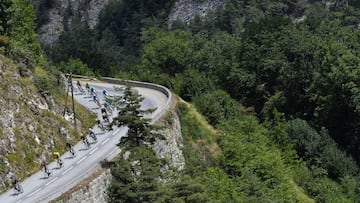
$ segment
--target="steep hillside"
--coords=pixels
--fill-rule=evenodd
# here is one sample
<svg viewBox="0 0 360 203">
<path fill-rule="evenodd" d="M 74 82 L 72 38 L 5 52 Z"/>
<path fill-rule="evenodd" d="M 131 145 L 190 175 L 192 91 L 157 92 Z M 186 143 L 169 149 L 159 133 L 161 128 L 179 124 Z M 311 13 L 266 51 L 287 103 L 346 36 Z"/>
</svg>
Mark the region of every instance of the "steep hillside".
<svg viewBox="0 0 360 203">
<path fill-rule="evenodd" d="M 114 0 L 105 5 L 100 14 L 97 29 L 91 29 L 78 18 L 70 32 L 64 32 L 48 53 L 55 64 L 81 64 L 100 74 L 153 82 L 167 86 L 187 101 L 192 102 L 216 131 L 202 128 L 194 118 L 186 104 L 180 107 L 184 146 L 185 168 L 179 182 L 164 185 L 152 180 L 160 179 L 157 166 L 160 162 L 149 149 L 136 148 L 136 152 L 147 157 L 154 174 L 146 174 L 148 183 L 154 187 L 142 194 L 155 198 L 194 198 L 197 203 L 220 199 L 226 202 L 234 201 L 255 202 L 288 202 L 310 198 L 320 202 L 355 202 L 359 200 L 360 126 L 360 84 L 359 80 L 360 52 L 359 37 L 360 9 L 358 1 L 331 0 L 327 1 L 259 0 L 240 1 L 236 0 L 216 1 L 196 0 L 170 1 Z M 138 161 L 123 159 L 117 166 L 118 178 L 124 181 L 121 170 L 131 171 L 131 162 Z M 144 185 L 135 176 L 131 185 L 138 188 Z M 152 192 L 162 193 L 164 188 L 170 188 L 170 192 L 161 197 Z M 174 21 L 170 29 L 168 25 L 169 16 L 180 21 Z M 175 192 L 178 187 L 185 188 L 186 195 Z M 116 194 L 117 188 L 113 194 L 121 196 L 128 193 Z M 127 167 L 118 167 L 124 163 Z M 129 184 L 120 189 L 128 188 Z"/>
<path fill-rule="evenodd" d="M 0 91 L 0 135 L 1 139 L 0 146 L 0 191 L 5 189 L 9 183 L 9 176 L 14 175 L 18 177 L 23 178 L 40 169 L 40 163 L 42 159 L 52 160 L 51 155 L 53 151 L 64 151 L 64 146 L 67 139 L 74 141 L 77 140 L 78 134 L 75 130 L 70 122 L 65 120 L 63 116 L 65 100 L 65 92 L 61 88 L 64 82 L 61 77 L 54 80 L 48 78 L 56 78 L 44 71 L 40 67 L 36 67 L 32 70 L 31 66 L 21 62 L 17 57 L 17 62 L 4 55 L 0 54 L 0 86 L 2 87 Z M 90 118 L 92 118 L 89 112 L 77 105 L 78 111 L 78 115 L 82 115 L 81 121 L 88 126 L 91 124 Z M 81 130 L 81 126 L 77 129 Z"/>
</svg>

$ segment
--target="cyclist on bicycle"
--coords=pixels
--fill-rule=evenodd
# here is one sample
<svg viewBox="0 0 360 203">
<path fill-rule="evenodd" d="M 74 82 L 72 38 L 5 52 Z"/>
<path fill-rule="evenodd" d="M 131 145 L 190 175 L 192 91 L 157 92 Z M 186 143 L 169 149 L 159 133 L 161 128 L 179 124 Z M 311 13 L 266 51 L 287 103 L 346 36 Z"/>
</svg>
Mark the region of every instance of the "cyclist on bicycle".
<svg viewBox="0 0 360 203">
<path fill-rule="evenodd" d="M 102 94 L 103 92 L 104 97 L 105 97 L 109 96 L 106 89 L 103 89 Z"/>
<path fill-rule="evenodd" d="M 96 91 L 92 86 L 90 89 L 90 93 L 91 95 L 95 95 L 96 96 L 97 95 Z"/>
<path fill-rule="evenodd" d="M 102 130 L 104 130 L 104 126 L 101 122 L 100 119 L 96 118 L 96 125 Z"/>
<path fill-rule="evenodd" d="M 11 176 L 11 182 L 13 186 L 13 187 L 16 191 L 21 193 L 22 192 L 22 188 L 19 183 L 21 182 L 14 176 Z"/>
<path fill-rule="evenodd" d="M 87 138 L 85 137 L 87 136 L 81 135 L 81 138 L 85 146 L 88 146 L 86 147 L 90 148 L 90 144 Z"/>
<path fill-rule="evenodd" d="M 75 152 L 72 145 L 68 140 L 66 143 L 66 150 L 70 152 L 74 158 L 75 155 Z"/>
<path fill-rule="evenodd" d="M 88 93 L 90 93 L 90 87 L 88 83 L 87 84 L 86 82 L 85 87 Z"/>
<path fill-rule="evenodd" d="M 96 143 L 97 139 L 97 138 L 93 129 L 91 128 L 89 128 L 89 135 Z"/>
<path fill-rule="evenodd" d="M 63 162 L 61 158 L 60 159 L 60 154 L 61 153 L 57 152 L 52 153 L 54 154 L 56 160 L 59 167 L 60 168 L 62 168 L 63 164 Z"/>
<path fill-rule="evenodd" d="M 99 98 L 95 95 L 93 95 L 93 100 L 100 108 L 101 105 L 99 101 Z"/>
<path fill-rule="evenodd" d="M 44 169 L 44 173 L 47 174 L 48 178 L 51 174 L 51 173 L 49 169 L 48 168 L 47 164 L 45 160 L 43 160 L 41 164 Z"/>
</svg>

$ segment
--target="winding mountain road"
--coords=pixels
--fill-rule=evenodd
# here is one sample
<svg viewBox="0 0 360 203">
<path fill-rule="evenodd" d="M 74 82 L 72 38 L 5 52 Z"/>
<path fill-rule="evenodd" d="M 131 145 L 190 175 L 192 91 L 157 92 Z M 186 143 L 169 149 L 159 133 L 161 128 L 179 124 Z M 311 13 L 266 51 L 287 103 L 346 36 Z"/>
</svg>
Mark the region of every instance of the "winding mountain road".
<svg viewBox="0 0 360 203">
<path fill-rule="evenodd" d="M 95 133 L 98 139 L 96 143 L 92 143 L 90 149 L 87 149 L 81 141 L 74 146 L 77 156 L 73 158 L 68 152 L 60 157 L 64 162 L 64 166 L 60 169 L 58 169 L 56 162 L 49 163 L 49 168 L 53 174 L 47 178 L 42 170 L 25 179 L 21 184 L 23 188 L 23 193 L 17 194 L 12 189 L 0 195 L 0 203 L 21 203 L 19 202 L 30 203 L 47 202 L 59 196 L 70 189 L 84 179 L 88 177 L 94 172 L 101 167 L 101 162 L 105 159 L 111 160 L 121 151 L 116 145 L 121 137 L 126 135 L 127 129 L 126 127 L 115 128 L 111 131 L 106 132 L 94 126 Z M 155 88 L 134 87 L 145 99 L 142 103 L 142 109 L 156 108 L 158 109 L 149 116 L 153 122 L 161 116 L 168 109 L 171 96 L 166 95 Z M 113 95 L 122 95 L 122 90 L 123 86 L 104 82 L 88 82 L 90 86 L 95 88 L 101 103 L 104 99 L 102 93 L 103 89 L 107 90 L 108 94 Z M 74 99 L 95 113 L 101 118 L 100 110 L 96 104 L 92 101 L 92 97 L 87 94 L 81 94 L 74 82 Z M 157 85 L 157 88 L 163 88 Z M 90 142 L 93 140 L 88 138 Z M 82 86 L 85 86 L 82 81 Z"/>
</svg>

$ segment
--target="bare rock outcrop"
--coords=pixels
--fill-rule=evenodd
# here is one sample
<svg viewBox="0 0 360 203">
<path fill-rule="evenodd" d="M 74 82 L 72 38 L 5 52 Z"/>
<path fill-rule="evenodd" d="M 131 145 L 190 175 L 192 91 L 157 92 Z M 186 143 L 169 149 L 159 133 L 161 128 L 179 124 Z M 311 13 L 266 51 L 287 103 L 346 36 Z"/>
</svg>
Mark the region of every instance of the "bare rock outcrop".
<svg viewBox="0 0 360 203">
<path fill-rule="evenodd" d="M 188 23 L 198 15 L 202 17 L 206 16 L 210 11 L 214 11 L 219 7 L 224 5 L 225 1 L 226 0 L 178 0 L 175 4 L 170 13 L 168 22 L 168 26 L 171 27 L 172 23 L 177 20 L 187 23 Z"/>
<path fill-rule="evenodd" d="M 91 30 L 95 27 L 97 23 L 99 13 L 109 0 L 54 0 L 49 8 L 44 9 L 44 12 L 37 12 L 45 19 L 38 27 L 37 31 L 39 38 L 40 43 L 46 46 L 50 46 L 54 44 L 59 38 L 62 32 L 70 27 L 74 19 L 79 18 L 83 24 L 87 25 Z M 34 0 L 33 4 L 38 11 L 43 3 L 43 0 Z"/>
</svg>

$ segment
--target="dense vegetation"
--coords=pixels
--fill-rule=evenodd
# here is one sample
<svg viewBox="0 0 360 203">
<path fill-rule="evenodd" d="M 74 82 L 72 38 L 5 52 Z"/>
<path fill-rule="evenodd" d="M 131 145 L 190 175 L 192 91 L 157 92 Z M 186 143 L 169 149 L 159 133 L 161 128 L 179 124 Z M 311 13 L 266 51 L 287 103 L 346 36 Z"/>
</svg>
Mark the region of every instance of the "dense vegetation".
<svg viewBox="0 0 360 203">
<path fill-rule="evenodd" d="M 196 128 L 195 121 L 182 119 L 186 147 L 183 152 L 187 155 L 187 168 L 180 179 L 192 178 L 199 181 L 199 201 L 216 200 L 223 202 L 267 202 L 310 201 L 309 197 L 321 202 L 359 202 L 359 185 L 360 141 L 359 136 L 360 122 L 360 68 L 359 24 L 360 6 L 357 1 L 295 1 L 291 0 L 263 1 L 251 0 L 247 1 L 227 0 L 225 6 L 203 18 L 197 17 L 188 25 L 176 21 L 170 30 L 166 28 L 165 20 L 173 1 L 147 1 L 111 0 L 101 13 L 98 26 L 94 31 L 75 23 L 77 28 L 63 34 L 54 49 L 47 51 L 54 61 L 66 63 L 77 58 L 92 71 L 105 75 L 114 75 L 164 84 L 188 101 L 193 102 L 210 123 L 219 130 L 216 140 L 212 142 Z M 195 143 L 204 148 L 217 144 L 221 155 L 204 160 L 192 149 Z M 183 119 L 188 114 L 182 108 L 181 113 Z M 204 138 L 207 142 L 194 142 Z"/>
</svg>

